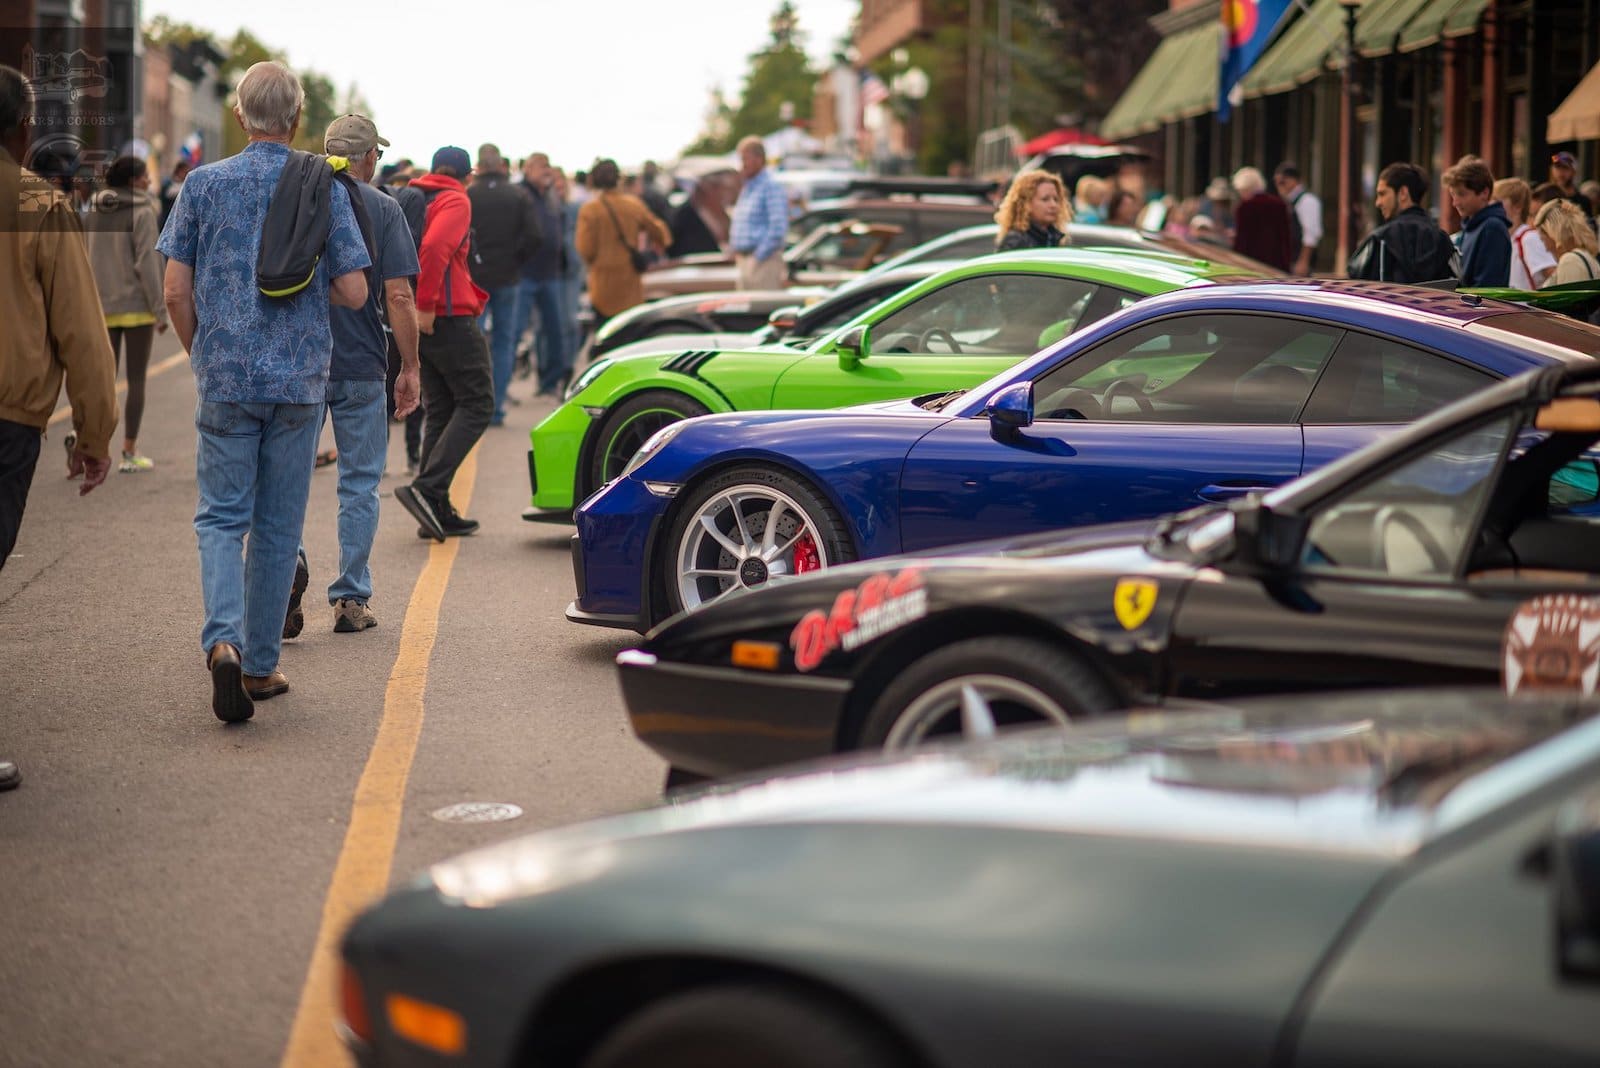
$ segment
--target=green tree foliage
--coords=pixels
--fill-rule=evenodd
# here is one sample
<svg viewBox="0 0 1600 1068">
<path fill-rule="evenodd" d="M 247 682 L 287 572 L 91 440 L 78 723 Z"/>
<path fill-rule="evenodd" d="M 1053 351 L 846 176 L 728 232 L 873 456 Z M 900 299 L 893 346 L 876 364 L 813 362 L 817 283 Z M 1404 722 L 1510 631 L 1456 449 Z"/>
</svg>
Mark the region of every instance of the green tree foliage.
<svg viewBox="0 0 1600 1068">
<path fill-rule="evenodd" d="M 771 39 L 762 50 L 750 56 L 742 97 L 738 105 L 720 116 L 712 115 L 700 137 L 685 153 L 719 153 L 731 150 L 742 137 L 749 135 L 764 136 L 784 126 L 785 103 L 792 107 L 792 119 L 810 118 L 813 92 L 817 76 L 804 50 L 796 11 L 791 0 L 782 0 L 770 20 Z M 726 119 L 723 129 L 718 130 L 718 118 Z"/>
</svg>

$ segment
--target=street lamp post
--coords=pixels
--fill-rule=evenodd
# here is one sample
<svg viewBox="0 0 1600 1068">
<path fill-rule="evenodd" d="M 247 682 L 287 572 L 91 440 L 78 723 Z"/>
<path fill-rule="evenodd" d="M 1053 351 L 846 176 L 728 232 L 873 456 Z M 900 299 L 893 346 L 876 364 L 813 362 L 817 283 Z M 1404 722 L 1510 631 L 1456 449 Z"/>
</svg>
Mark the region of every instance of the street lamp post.
<svg viewBox="0 0 1600 1068">
<path fill-rule="evenodd" d="M 1339 200 L 1340 204 L 1339 237 L 1337 244 L 1337 265 L 1341 271 L 1359 242 L 1360 208 L 1356 201 L 1360 188 L 1360 161 L 1355 142 L 1356 102 L 1359 86 L 1356 76 L 1356 23 L 1362 0 L 1339 0 L 1345 16 L 1345 53 L 1341 72 Z"/>
</svg>

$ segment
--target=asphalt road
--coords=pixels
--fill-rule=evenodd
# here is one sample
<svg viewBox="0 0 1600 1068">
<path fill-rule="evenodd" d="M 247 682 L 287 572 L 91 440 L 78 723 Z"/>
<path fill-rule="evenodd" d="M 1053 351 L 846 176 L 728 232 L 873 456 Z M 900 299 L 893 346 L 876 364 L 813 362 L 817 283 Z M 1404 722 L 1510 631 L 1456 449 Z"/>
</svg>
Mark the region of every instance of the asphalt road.
<svg viewBox="0 0 1600 1068">
<path fill-rule="evenodd" d="M 326 910 L 330 929 L 378 887 L 406 882 L 438 859 L 514 834 L 650 804 L 665 769 L 628 731 L 611 663 L 631 635 L 574 626 L 561 617 L 572 591 L 567 527 L 525 523 L 527 429 L 553 406 L 517 381 L 508 426 L 490 429 L 478 447 L 468 513 L 484 524 L 477 536 L 434 549 L 389 494 L 400 480 L 386 475 L 373 567 L 378 629 L 335 635 L 324 591 L 338 564 L 334 469 L 315 472 L 305 536 L 312 576 L 305 633 L 283 649 L 292 692 L 259 705 L 253 722 L 227 728 L 213 717 L 198 634 L 202 618 L 194 533 L 194 381 L 182 356 L 151 379 L 140 449 L 157 463 L 150 473 L 118 474 L 85 498 L 64 477 L 63 422 L 46 439 L 18 545 L 0 575 L 0 755 L 23 766 L 23 786 L 0 797 L 0 1066 L 345 1064 L 327 1031 L 333 1014 L 316 986 L 301 1005 Z M 429 814 L 465 801 L 514 803 L 525 815 L 505 824 L 445 824 Z M 362 775 L 393 788 L 395 825 L 352 817 Z M 171 335 L 158 339 L 152 367 L 179 351 Z M 399 427 L 391 438 L 390 471 L 404 471 Z M 436 630 L 426 609 L 429 591 L 439 593 Z M 285 1054 L 298 1014 L 302 1042 Z"/>
</svg>

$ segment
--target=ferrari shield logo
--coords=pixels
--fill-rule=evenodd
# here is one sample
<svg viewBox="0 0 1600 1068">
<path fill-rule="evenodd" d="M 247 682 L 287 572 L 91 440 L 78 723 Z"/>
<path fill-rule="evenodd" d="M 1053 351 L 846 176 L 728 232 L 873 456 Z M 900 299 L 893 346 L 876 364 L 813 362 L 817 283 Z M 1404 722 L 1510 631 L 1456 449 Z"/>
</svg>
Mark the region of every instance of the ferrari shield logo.
<svg viewBox="0 0 1600 1068">
<path fill-rule="evenodd" d="M 1138 628 L 1149 618 L 1156 604 L 1158 589 L 1157 582 L 1141 579 L 1121 579 L 1116 586 L 1113 599 L 1116 618 L 1125 629 L 1130 631 Z"/>
</svg>

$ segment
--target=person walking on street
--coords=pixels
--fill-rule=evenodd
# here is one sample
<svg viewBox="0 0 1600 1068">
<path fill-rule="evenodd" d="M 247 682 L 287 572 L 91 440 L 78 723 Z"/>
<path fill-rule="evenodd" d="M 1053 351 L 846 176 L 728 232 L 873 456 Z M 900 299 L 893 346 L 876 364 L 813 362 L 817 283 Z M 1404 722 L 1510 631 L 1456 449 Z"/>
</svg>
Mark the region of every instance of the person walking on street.
<svg viewBox="0 0 1600 1068">
<path fill-rule="evenodd" d="M 159 236 L 156 206 L 149 192 L 150 181 L 145 162 L 131 155 L 116 159 L 106 171 L 106 189 L 94 199 L 95 210 L 88 221 L 85 237 L 114 357 L 119 362 L 124 348 L 127 356 L 127 390 L 119 471 L 130 474 L 151 469 L 153 462 L 138 452 L 137 444 L 145 402 L 146 376 L 155 333 L 166 333 L 170 322 L 162 297 L 162 265 L 155 246 Z"/>
<path fill-rule="evenodd" d="M 1292 249 L 1295 257 L 1291 269 L 1293 274 L 1307 278 L 1313 271 L 1316 252 L 1324 231 L 1320 199 L 1304 187 L 1297 164 L 1282 161 L 1274 171 L 1274 184 L 1278 194 L 1288 206 Z"/>
<path fill-rule="evenodd" d="M 1231 183 L 1240 200 L 1234 215 L 1235 232 L 1233 248 L 1287 274 L 1294 259 L 1288 208 L 1282 199 L 1267 190 L 1264 177 L 1257 168 L 1246 166 L 1235 172 Z"/>
<path fill-rule="evenodd" d="M 504 425 L 507 392 L 514 367 L 516 346 L 527 320 L 518 316 L 521 271 L 541 246 L 541 229 L 531 194 L 522 184 L 511 182 L 507 164 L 496 145 L 486 143 L 479 148 L 475 180 L 466 192 L 471 205 L 472 243 L 477 257 L 472 265 L 474 281 L 488 292 L 486 311 L 478 326 L 488 331 L 494 398 L 491 426 Z"/>
<path fill-rule="evenodd" d="M 1513 229 L 1511 234 L 1512 252 L 1508 285 L 1515 289 L 1532 290 L 1542 287 L 1556 268 L 1556 262 L 1539 231 L 1529 223 L 1530 214 L 1531 190 L 1527 183 L 1519 178 L 1498 179 L 1493 188 L 1493 197 L 1504 210 Z"/>
<path fill-rule="evenodd" d="M 555 173 L 546 154 L 535 152 L 524 163 L 524 187 L 530 196 L 542 240 L 531 258 L 523 264 L 519 283 L 516 321 L 519 333 L 526 328 L 536 311 L 538 319 L 534 340 L 538 375 L 538 394 L 544 396 L 559 395 L 572 370 L 574 323 L 569 322 L 564 299 L 567 256 L 564 206 L 555 191 Z"/>
<path fill-rule="evenodd" d="M 596 332 L 611 317 L 644 301 L 641 273 L 633 258 L 651 244 L 663 250 L 671 242 L 670 231 L 638 198 L 618 191 L 620 175 L 616 162 L 604 158 L 589 172 L 594 194 L 579 210 L 575 246 L 589 268 L 589 294 L 596 316 Z"/>
<path fill-rule="evenodd" d="M 335 633 L 357 632 L 378 625 L 370 606 L 372 580 L 369 563 L 379 515 L 379 486 L 387 450 L 388 428 L 387 398 L 388 323 L 402 362 L 394 387 L 395 414 L 403 419 L 418 407 L 420 391 L 417 326 L 411 280 L 418 272 L 417 252 L 399 204 L 370 184 L 385 141 L 367 116 L 349 114 L 335 119 L 325 130 L 324 152 L 347 159 L 372 232 L 368 244 L 374 255 L 367 301 L 359 309 L 333 308 L 330 316 L 333 348 L 325 411 L 332 421 L 338 464 L 340 571 L 326 592 L 333 611 Z M 299 600 L 310 577 L 299 571 L 305 558 L 302 550 L 282 636 L 296 637 L 304 624 Z"/>
<path fill-rule="evenodd" d="M 1376 183 L 1375 204 L 1383 222 L 1368 235 L 1350 258 L 1346 271 L 1350 278 L 1412 284 L 1450 279 L 1457 276 L 1457 251 L 1450 239 L 1421 205 L 1430 183 L 1422 169 L 1408 162 L 1397 162 L 1384 167 Z"/>
<path fill-rule="evenodd" d="M 580 322 L 582 297 L 587 288 L 587 264 L 578 252 L 576 243 L 577 221 L 581 208 L 579 194 L 581 187 L 570 180 L 563 169 L 555 167 L 552 187 L 556 200 L 561 204 L 563 219 L 563 247 L 566 252 L 563 276 L 562 302 L 568 333 L 568 347 L 574 364 L 587 339 Z"/>
<path fill-rule="evenodd" d="M 788 200 L 783 188 L 767 169 L 765 146 L 759 137 L 747 136 L 737 146 L 743 185 L 734 208 L 730 237 L 738 272 L 738 288 L 742 290 L 782 290 L 788 285 L 787 267 L 782 255 L 788 228 Z"/>
<path fill-rule="evenodd" d="M 480 524 L 458 514 L 448 495 L 457 471 L 489 425 L 494 412 L 494 391 L 488 347 L 477 323 L 489 295 L 474 282 L 467 259 L 472 230 L 472 205 L 462 185 L 472 166 L 466 150 L 449 145 L 435 152 L 430 172 L 407 186 L 427 198 L 420 247 L 416 300 L 422 392 L 425 420 L 419 472 L 413 483 L 396 488 L 395 497 L 419 523 L 419 536 L 442 542 L 448 536 L 472 535 Z"/>
<path fill-rule="evenodd" d="M 1061 247 L 1068 242 L 1063 227 L 1071 217 L 1071 209 L 1067 206 L 1065 188 L 1059 177 L 1048 171 L 1032 170 L 1016 176 L 994 216 L 999 228 L 996 237 L 996 251 Z"/>
<path fill-rule="evenodd" d="M 332 346 L 329 304 L 358 309 L 367 301 L 365 269 L 371 265 L 350 200 L 339 182 L 331 185 L 329 231 L 309 282 L 294 295 L 267 298 L 258 287 L 256 268 L 268 208 L 301 120 L 304 95 L 298 78 L 282 62 L 264 61 L 250 67 L 238 83 L 234 113 L 249 141 L 241 153 L 191 172 L 157 248 L 168 258 L 164 290 L 172 323 L 189 354 L 199 393 L 196 526 L 205 617 L 201 639 L 212 681 L 214 714 L 226 722 L 240 722 L 253 715 L 253 702 L 288 692 L 289 682 L 277 665 L 329 377 Z"/>
<path fill-rule="evenodd" d="M 1535 217 L 1535 226 L 1557 259 L 1557 265 L 1547 285 L 1558 285 L 1600 279 L 1600 260 L 1596 257 L 1600 249 L 1595 234 L 1581 210 L 1565 199 L 1557 198 L 1547 203 Z"/>
<path fill-rule="evenodd" d="M 1556 189 L 1556 195 L 1572 203 L 1584 217 L 1588 225 L 1593 225 L 1594 208 L 1588 197 L 1581 192 L 1576 179 L 1576 160 L 1572 153 L 1565 151 L 1553 153 L 1548 170 L 1548 180 Z"/>
<path fill-rule="evenodd" d="M 1510 225 L 1504 209 L 1493 198 L 1494 177 L 1488 166 L 1478 157 L 1469 155 L 1462 158 L 1442 176 L 1453 205 L 1463 221 L 1460 242 L 1462 262 L 1460 281 L 1462 287 L 1490 286 L 1498 287 L 1507 285 L 1510 273 L 1511 255 Z"/>
<path fill-rule="evenodd" d="M 29 86 L 20 71 L 0 64 L 0 325 L 0 465 L 0 570 L 15 546 L 40 451 L 41 440 L 65 380 L 74 428 L 67 436 L 69 474 L 83 476 L 80 496 L 103 483 L 110 469 L 109 445 L 117 422 L 114 366 L 92 272 L 72 206 L 41 177 L 18 165 L 27 145 L 30 104 Z M 16 762 L 0 757 L 0 791 L 16 788 L 22 778 Z M 24 198 L 41 210 L 19 211 Z"/>
<path fill-rule="evenodd" d="M 174 165 L 171 176 L 162 182 L 160 190 L 160 214 L 159 223 L 160 229 L 164 229 L 182 189 L 185 180 L 192 167 L 187 159 L 179 159 Z"/>
</svg>

